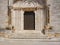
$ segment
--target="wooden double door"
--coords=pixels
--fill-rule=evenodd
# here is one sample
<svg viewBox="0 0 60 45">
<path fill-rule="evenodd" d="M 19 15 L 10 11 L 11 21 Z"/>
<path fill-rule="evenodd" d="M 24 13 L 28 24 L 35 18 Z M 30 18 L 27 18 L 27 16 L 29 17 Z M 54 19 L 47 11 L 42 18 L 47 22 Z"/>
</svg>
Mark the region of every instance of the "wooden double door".
<svg viewBox="0 0 60 45">
<path fill-rule="evenodd" d="M 35 15 L 34 11 L 25 11 L 24 14 L 24 30 L 35 30 Z"/>
</svg>

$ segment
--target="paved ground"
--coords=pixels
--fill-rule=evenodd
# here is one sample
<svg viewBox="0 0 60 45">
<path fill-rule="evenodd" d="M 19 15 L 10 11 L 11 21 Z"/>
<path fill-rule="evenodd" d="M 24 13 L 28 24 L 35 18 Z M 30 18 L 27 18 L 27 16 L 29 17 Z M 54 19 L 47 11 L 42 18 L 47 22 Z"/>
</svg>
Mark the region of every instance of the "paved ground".
<svg viewBox="0 0 60 45">
<path fill-rule="evenodd" d="M 0 45 L 60 45 L 60 38 L 47 39 L 9 39 L 5 38 L 7 39 L 3 38 L 0 37 Z"/>
<path fill-rule="evenodd" d="M 51 41 L 53 40 L 50 41 L 46 40 L 48 41 L 43 41 L 40 39 L 2 39 L 4 38 L 0 39 L 0 45 L 60 45 L 60 42 L 58 41 Z M 43 40 L 44 40 L 44 39 L 43 38 Z"/>
</svg>

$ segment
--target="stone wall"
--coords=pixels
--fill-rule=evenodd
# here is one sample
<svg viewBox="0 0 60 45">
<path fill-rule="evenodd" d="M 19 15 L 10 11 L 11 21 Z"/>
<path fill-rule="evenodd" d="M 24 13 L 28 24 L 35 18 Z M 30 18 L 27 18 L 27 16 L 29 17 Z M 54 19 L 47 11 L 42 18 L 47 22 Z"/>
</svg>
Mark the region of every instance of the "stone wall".
<svg viewBox="0 0 60 45">
<path fill-rule="evenodd" d="M 50 8 L 50 24 L 52 25 L 55 32 L 60 32 L 60 0 L 48 0 L 47 3 L 47 4 L 51 6 L 49 6 Z"/>
<path fill-rule="evenodd" d="M 52 27 L 53 25 L 53 29 L 58 32 L 60 31 L 60 0 L 48 0 L 47 2 L 48 6 L 50 3 L 50 23 Z M 0 28 L 3 28 L 1 27 L 5 28 L 8 24 L 7 21 L 8 23 L 8 15 L 7 17 L 8 13 L 8 0 L 0 0 Z M 14 0 L 9 0 L 10 2 L 9 1 L 10 7 L 12 5 L 13 1 Z"/>
<path fill-rule="evenodd" d="M 7 13 L 8 15 L 7 10 L 8 12 L 8 6 L 7 8 L 8 4 L 8 0 L 0 0 L 0 28 L 4 28 L 8 25 L 7 21 L 8 23 L 8 18 Z"/>
</svg>

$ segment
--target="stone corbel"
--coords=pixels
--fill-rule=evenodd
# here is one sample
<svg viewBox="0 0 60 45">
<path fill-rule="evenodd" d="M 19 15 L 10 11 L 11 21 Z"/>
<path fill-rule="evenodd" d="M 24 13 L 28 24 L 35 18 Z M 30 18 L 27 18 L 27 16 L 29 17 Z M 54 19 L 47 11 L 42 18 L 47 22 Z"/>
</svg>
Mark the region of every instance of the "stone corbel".
<svg viewBox="0 0 60 45">
<path fill-rule="evenodd" d="M 46 30 L 52 30 L 52 25 L 51 27 L 48 23 L 48 25 L 45 25 L 44 28 Z"/>
<path fill-rule="evenodd" d="M 15 32 L 15 27 L 10 25 L 7 27 L 6 26 L 6 30 L 12 30 L 12 32 Z"/>
<path fill-rule="evenodd" d="M 8 26 L 4 29 L 9 30 L 13 29 L 11 27 L 13 26 L 10 25 Z"/>
<path fill-rule="evenodd" d="M 52 25 L 51 27 L 48 23 L 48 25 L 45 25 L 42 31 L 43 34 L 46 34 L 46 30 L 48 33 L 51 29 L 52 31 Z"/>
<path fill-rule="evenodd" d="M 15 27 L 13 25 L 12 27 L 12 31 L 14 34 L 15 30 Z"/>
</svg>

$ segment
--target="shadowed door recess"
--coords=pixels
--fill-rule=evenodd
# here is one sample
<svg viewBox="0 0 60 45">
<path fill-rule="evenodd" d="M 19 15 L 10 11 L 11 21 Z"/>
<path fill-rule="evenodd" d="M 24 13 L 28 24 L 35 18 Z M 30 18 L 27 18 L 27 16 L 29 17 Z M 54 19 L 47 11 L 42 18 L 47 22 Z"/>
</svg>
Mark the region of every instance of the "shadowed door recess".
<svg viewBox="0 0 60 45">
<path fill-rule="evenodd" d="M 24 14 L 24 30 L 35 30 L 35 13 L 32 11 L 25 11 Z"/>
</svg>

